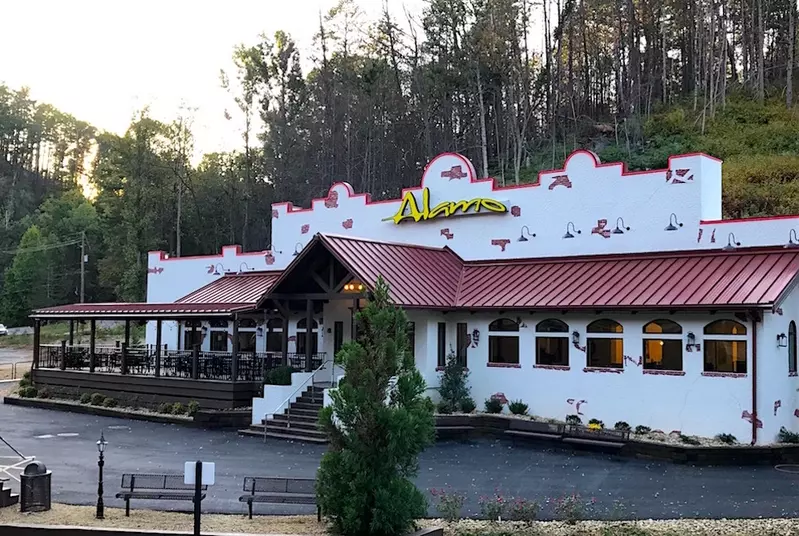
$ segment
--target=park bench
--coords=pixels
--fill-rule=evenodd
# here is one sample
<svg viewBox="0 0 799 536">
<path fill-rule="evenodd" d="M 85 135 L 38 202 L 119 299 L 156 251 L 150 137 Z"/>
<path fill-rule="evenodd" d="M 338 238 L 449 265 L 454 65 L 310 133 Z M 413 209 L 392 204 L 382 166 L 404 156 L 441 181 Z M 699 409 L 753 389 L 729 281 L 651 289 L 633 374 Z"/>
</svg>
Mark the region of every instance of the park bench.
<svg viewBox="0 0 799 536">
<path fill-rule="evenodd" d="M 321 509 L 317 504 L 314 478 L 264 477 L 245 477 L 243 487 L 244 494 L 240 496 L 239 501 L 246 502 L 248 506 L 249 518 L 252 519 L 254 503 L 289 504 L 308 504 L 317 506 L 317 519 L 321 522 Z"/>
<path fill-rule="evenodd" d="M 122 490 L 116 494 L 116 498 L 124 499 L 126 504 L 125 515 L 129 516 L 131 499 L 165 500 L 174 501 L 183 500 L 194 501 L 194 485 L 188 485 L 184 483 L 184 476 L 180 474 L 123 474 L 121 486 Z M 207 486 L 201 486 L 203 492 L 207 490 Z M 201 500 L 205 498 L 205 493 L 201 493 Z"/>
</svg>

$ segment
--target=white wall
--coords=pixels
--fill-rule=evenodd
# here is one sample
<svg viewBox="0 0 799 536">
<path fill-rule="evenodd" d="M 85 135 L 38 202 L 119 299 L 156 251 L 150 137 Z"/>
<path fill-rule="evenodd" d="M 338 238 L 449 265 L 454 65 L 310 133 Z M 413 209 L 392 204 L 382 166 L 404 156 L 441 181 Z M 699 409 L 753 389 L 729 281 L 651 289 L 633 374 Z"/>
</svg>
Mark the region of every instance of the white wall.
<svg viewBox="0 0 799 536">
<path fill-rule="evenodd" d="M 622 372 L 586 372 L 586 353 L 570 344 L 570 366 L 567 371 L 535 367 L 534 331 L 536 323 L 546 318 L 558 318 L 569 324 L 569 332 L 580 332 L 580 346 L 585 346 L 587 323 L 602 317 L 595 315 L 519 315 L 526 326 L 520 329 L 520 368 L 497 368 L 488 366 L 488 324 L 499 316 L 483 314 L 431 314 L 427 329 L 429 340 L 425 356 L 418 358 L 419 367 L 429 385 L 438 386 L 440 375 L 435 369 L 436 358 L 437 321 L 449 322 L 447 346 L 455 343 L 454 325 L 458 322 L 467 322 L 469 332 L 477 328 L 480 332 L 479 344 L 467 350 L 472 395 L 479 409 L 483 408 L 484 401 L 497 392 L 504 393 L 508 400 L 521 399 L 530 406 L 530 413 L 543 417 L 564 419 L 566 415 L 577 413 L 576 404 L 581 401 L 580 410 L 583 423 L 594 417 L 611 427 L 618 421 L 625 421 L 632 426 L 645 425 L 668 433 L 675 430 L 691 435 L 713 436 L 719 433 L 732 433 L 742 442 L 751 441 L 751 424 L 742 418 L 743 411 L 751 411 L 751 323 L 746 323 L 749 341 L 747 345 L 749 374 L 730 377 L 703 375 L 703 327 L 710 321 L 735 317 L 722 315 L 676 315 L 622 314 L 606 316 L 623 324 L 625 364 Z M 683 345 L 689 331 L 694 333 L 702 351 L 683 352 L 683 376 L 645 373 L 638 363 L 643 354 L 642 330 L 645 323 L 658 318 L 674 320 L 683 326 Z M 765 348 L 759 358 L 759 364 L 774 357 Z M 518 315 L 507 315 L 514 320 Z"/>
</svg>

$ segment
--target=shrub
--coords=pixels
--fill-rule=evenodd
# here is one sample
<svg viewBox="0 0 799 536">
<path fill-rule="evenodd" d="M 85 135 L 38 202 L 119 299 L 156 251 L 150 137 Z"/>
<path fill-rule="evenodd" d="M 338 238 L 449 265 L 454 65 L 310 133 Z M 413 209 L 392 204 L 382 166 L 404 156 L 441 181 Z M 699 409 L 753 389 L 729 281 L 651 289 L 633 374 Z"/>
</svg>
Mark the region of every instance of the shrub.
<svg viewBox="0 0 799 536">
<path fill-rule="evenodd" d="M 593 425 L 598 426 L 599 429 L 604 429 L 604 425 L 603 421 L 596 419 L 590 419 L 589 421 L 589 425 Z"/>
<path fill-rule="evenodd" d="M 19 381 L 25 381 L 29 383 L 32 383 L 32 376 L 30 371 L 26 371 L 22 376 L 22 379 Z"/>
<path fill-rule="evenodd" d="M 467 398 L 461 401 L 460 408 L 463 413 L 472 413 L 476 408 L 476 404 L 472 398 Z"/>
<path fill-rule="evenodd" d="M 19 389 L 18 393 L 20 398 L 35 398 L 38 393 L 36 388 L 32 386 L 26 386 Z"/>
<path fill-rule="evenodd" d="M 441 515 L 444 520 L 448 522 L 453 522 L 460 519 L 463 505 L 465 501 L 465 495 L 450 490 L 438 489 L 434 488 L 430 490 L 431 495 L 436 499 L 436 509 Z"/>
<path fill-rule="evenodd" d="M 554 500 L 554 511 L 556 516 L 560 518 L 568 524 L 572 525 L 585 518 L 587 508 L 597 502 L 593 498 L 589 501 L 584 501 L 580 495 L 576 493 L 564 495 Z"/>
<path fill-rule="evenodd" d="M 157 412 L 161 414 L 170 414 L 172 411 L 172 405 L 168 403 L 160 403 L 157 409 Z"/>
<path fill-rule="evenodd" d="M 23 376 L 19 381 L 19 387 L 28 387 L 32 385 L 32 382 L 29 377 L 27 378 Z"/>
<path fill-rule="evenodd" d="M 435 440 L 434 408 L 425 396 L 426 384 L 415 364 L 406 333 L 408 322 L 405 312 L 390 301 L 388 285 L 379 277 L 364 309 L 355 313 L 357 339 L 346 343 L 336 356 L 347 371 L 347 382 L 331 393 L 332 403 L 321 410 L 319 421 L 331 445 L 323 456 L 316 478 L 316 493 L 318 505 L 330 521 L 331 531 L 341 534 L 368 534 L 399 535 L 411 532 L 417 520 L 428 513 L 426 496 L 415 485 L 412 479 L 418 475 L 418 455 Z"/>
<path fill-rule="evenodd" d="M 188 403 L 187 408 L 187 412 L 190 416 L 194 416 L 200 410 L 200 406 L 198 402 L 192 400 Z"/>
<path fill-rule="evenodd" d="M 623 421 L 619 421 L 614 424 L 614 429 L 620 431 L 630 431 L 631 429 L 630 425 L 627 423 Z"/>
<path fill-rule="evenodd" d="M 509 409 L 512 414 L 517 415 L 526 415 L 528 411 L 528 405 L 524 403 L 520 400 L 515 400 L 517 401 L 512 401 L 509 405 Z"/>
<path fill-rule="evenodd" d="M 642 435 L 649 433 L 651 430 L 651 428 L 647 426 L 643 425 L 639 425 L 635 427 L 634 432 L 635 434 Z"/>
<path fill-rule="evenodd" d="M 566 424 L 574 425 L 578 425 L 582 424 L 582 420 L 581 419 L 578 415 L 574 414 L 570 415 L 567 415 L 565 420 Z"/>
<path fill-rule="evenodd" d="M 468 385 L 468 380 L 469 372 L 463 365 L 459 363 L 454 352 L 450 351 L 446 358 L 444 370 L 442 372 L 438 389 L 442 400 L 448 402 L 453 409 L 459 407 L 462 401 L 470 397 L 470 389 Z"/>
<path fill-rule="evenodd" d="M 685 444 L 696 446 L 701 444 L 699 440 L 696 437 L 692 436 L 688 436 L 680 433 L 679 437 L 680 441 Z"/>
<path fill-rule="evenodd" d="M 799 444 L 799 434 L 789 431 L 785 427 L 781 427 L 778 436 L 778 442 L 782 443 Z"/>
<path fill-rule="evenodd" d="M 103 406 L 107 408 L 112 408 L 117 407 L 118 403 L 117 400 L 114 399 L 110 397 L 107 397 L 103 402 Z"/>
<path fill-rule="evenodd" d="M 280 366 L 266 372 L 264 379 L 264 385 L 291 385 L 291 375 L 296 370 L 289 366 Z"/>
<path fill-rule="evenodd" d="M 91 400 L 91 394 L 87 393 L 83 393 L 80 397 L 80 403 L 83 404 L 90 404 Z"/>
<path fill-rule="evenodd" d="M 481 514 L 481 517 L 490 521 L 499 521 L 507 509 L 508 502 L 497 490 L 493 496 L 484 496 L 480 497 L 479 502 Z"/>
<path fill-rule="evenodd" d="M 454 412 L 454 409 L 450 402 L 442 400 L 438 403 L 436 407 L 439 414 L 450 414 Z"/>
<path fill-rule="evenodd" d="M 182 415 L 186 413 L 186 408 L 183 404 L 179 402 L 175 402 L 171 407 L 171 414 L 176 415 Z"/>
<path fill-rule="evenodd" d="M 493 398 L 486 399 L 484 403 L 486 413 L 496 414 L 501 413 L 502 409 L 502 404 L 500 400 L 496 398 L 492 397 Z"/>
<path fill-rule="evenodd" d="M 102 405 L 105 399 L 105 396 L 99 393 L 93 393 L 90 398 L 90 404 L 93 405 L 98 406 Z"/>
<path fill-rule="evenodd" d="M 722 433 L 715 436 L 715 439 L 723 443 L 730 445 L 738 443 L 737 439 L 733 434 Z"/>
<path fill-rule="evenodd" d="M 508 513 L 510 520 L 523 522 L 528 524 L 532 524 L 536 520 L 540 507 L 536 501 L 517 498 L 509 502 Z"/>
<path fill-rule="evenodd" d="M 43 387 L 43 388 L 39 390 L 37 394 L 38 398 L 47 399 L 51 397 L 51 394 L 49 390 L 45 387 Z"/>
</svg>

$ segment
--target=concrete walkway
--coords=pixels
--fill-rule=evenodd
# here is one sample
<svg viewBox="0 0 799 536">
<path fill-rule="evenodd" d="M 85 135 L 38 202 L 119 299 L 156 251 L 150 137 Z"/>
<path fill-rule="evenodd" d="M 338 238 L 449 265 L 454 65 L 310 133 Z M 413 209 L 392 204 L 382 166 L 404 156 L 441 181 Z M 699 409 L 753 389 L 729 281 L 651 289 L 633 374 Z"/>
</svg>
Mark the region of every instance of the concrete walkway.
<svg viewBox="0 0 799 536">
<path fill-rule="evenodd" d="M 596 496 L 599 515 L 608 516 L 614 501 L 622 501 L 628 512 L 638 518 L 721 517 L 799 517 L 799 504 L 796 493 L 799 476 L 782 474 L 770 467 L 737 467 L 701 468 L 591 454 L 513 446 L 503 441 L 483 441 L 471 443 L 438 443 L 422 454 L 417 485 L 422 489 L 449 487 L 467 495 L 466 510 L 473 515 L 479 513 L 478 498 L 499 489 L 503 495 L 544 501 L 575 490 L 588 499 Z M 35 456 L 52 470 L 54 501 L 76 504 L 92 504 L 96 501 L 97 457 L 96 442 L 102 429 L 109 443 L 106 459 L 106 506 L 122 506 L 122 501 L 114 499 L 122 472 L 182 472 L 183 462 L 198 460 L 217 462 L 217 484 L 211 488 L 204 504 L 205 511 L 243 513 L 246 509 L 238 500 L 244 475 L 313 477 L 326 447 L 272 440 L 265 444 L 258 438 L 241 438 L 234 432 L 209 431 L 176 426 L 0 405 L 0 435 L 26 456 Z M 261 513 L 312 513 L 306 506 L 259 506 Z M 132 502 L 134 508 L 172 508 L 189 511 L 191 504 Z M 13 454 L 0 443 L 0 456 Z"/>
</svg>

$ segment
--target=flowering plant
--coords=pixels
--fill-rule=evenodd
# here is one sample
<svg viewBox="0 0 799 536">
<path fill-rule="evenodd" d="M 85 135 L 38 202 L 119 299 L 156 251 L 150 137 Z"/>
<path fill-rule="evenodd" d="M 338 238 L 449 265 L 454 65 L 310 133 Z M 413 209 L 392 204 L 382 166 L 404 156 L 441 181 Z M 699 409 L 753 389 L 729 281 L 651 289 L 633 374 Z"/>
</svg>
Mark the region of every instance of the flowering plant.
<svg viewBox="0 0 799 536">
<path fill-rule="evenodd" d="M 589 423 L 588 428 L 590 430 L 595 431 L 600 430 L 603 428 L 597 423 Z"/>
<path fill-rule="evenodd" d="M 494 496 L 484 496 L 480 497 L 479 502 L 482 517 L 490 521 L 500 521 L 508 506 L 509 501 L 500 494 L 498 490 L 495 490 Z"/>
<path fill-rule="evenodd" d="M 524 522 L 531 525 L 537 517 L 540 507 L 536 501 L 519 498 L 515 498 L 509 502 L 509 516 L 511 520 Z"/>
<path fill-rule="evenodd" d="M 437 499 L 436 509 L 446 521 L 450 522 L 457 521 L 461 516 L 461 512 L 465 499 L 465 495 L 449 490 L 432 488 L 430 491 L 431 495 Z"/>
<path fill-rule="evenodd" d="M 587 509 L 591 508 L 596 502 L 595 497 L 586 502 L 578 493 L 574 492 L 562 496 L 553 500 L 555 513 L 557 517 L 561 518 L 568 524 L 576 524 L 576 522 L 585 518 Z"/>
</svg>

